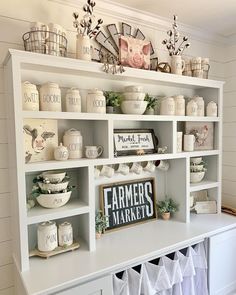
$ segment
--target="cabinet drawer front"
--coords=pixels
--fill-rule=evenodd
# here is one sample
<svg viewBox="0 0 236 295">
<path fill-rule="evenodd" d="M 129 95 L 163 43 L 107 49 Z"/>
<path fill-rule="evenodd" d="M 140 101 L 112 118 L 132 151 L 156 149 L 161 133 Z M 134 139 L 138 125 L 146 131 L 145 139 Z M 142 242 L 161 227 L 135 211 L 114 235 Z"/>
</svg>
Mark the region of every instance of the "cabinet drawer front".
<svg viewBox="0 0 236 295">
<path fill-rule="evenodd" d="M 65 291 L 58 292 L 55 294 L 62 295 L 112 295 L 112 280 L 111 276 L 107 276 L 84 284 L 75 286 L 69 289 L 63 290 Z"/>
</svg>

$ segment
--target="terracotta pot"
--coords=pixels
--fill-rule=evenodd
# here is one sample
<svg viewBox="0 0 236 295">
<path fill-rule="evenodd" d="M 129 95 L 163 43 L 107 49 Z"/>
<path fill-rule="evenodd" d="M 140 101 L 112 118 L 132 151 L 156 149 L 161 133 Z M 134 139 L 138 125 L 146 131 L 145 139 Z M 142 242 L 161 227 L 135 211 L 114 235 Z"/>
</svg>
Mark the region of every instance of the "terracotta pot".
<svg viewBox="0 0 236 295">
<path fill-rule="evenodd" d="M 170 212 L 164 212 L 166 213 L 162 213 L 162 218 L 165 220 L 169 220 L 170 218 Z"/>
<path fill-rule="evenodd" d="M 96 233 L 96 239 L 100 239 L 102 234 L 103 233 L 97 232 Z"/>
</svg>

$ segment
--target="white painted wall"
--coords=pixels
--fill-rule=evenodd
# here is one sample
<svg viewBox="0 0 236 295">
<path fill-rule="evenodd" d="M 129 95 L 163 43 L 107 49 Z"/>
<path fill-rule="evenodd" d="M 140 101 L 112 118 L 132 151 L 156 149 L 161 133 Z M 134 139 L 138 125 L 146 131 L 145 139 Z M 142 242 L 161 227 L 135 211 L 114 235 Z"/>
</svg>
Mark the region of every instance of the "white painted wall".
<svg viewBox="0 0 236 295">
<path fill-rule="evenodd" d="M 74 56 L 75 50 L 75 33 L 72 23 L 72 11 L 78 10 L 72 5 L 66 5 L 67 0 L 62 1 L 38 0 L 9 0 L 7 1 L 0 1 L 0 295 L 9 295 L 13 293 L 13 285 L 11 249 L 11 243 L 10 224 L 11 222 L 8 171 L 7 137 L 6 132 L 7 128 L 6 119 L 6 114 L 3 90 L 3 61 L 7 53 L 8 48 L 23 49 L 21 35 L 28 30 L 30 21 L 34 21 L 38 20 L 47 23 L 52 22 L 61 24 L 67 29 L 69 42 L 69 52 L 70 56 Z M 236 101 L 233 96 L 236 92 L 236 72 L 233 68 L 236 63 L 232 61 L 236 56 L 232 51 L 231 58 L 227 60 L 226 68 L 231 71 L 226 75 L 227 81 L 225 92 L 225 120 L 230 120 L 225 122 L 224 147 L 225 151 L 224 160 L 224 188 L 226 200 L 236 200 L 236 189 L 236 176 L 232 177 L 236 169 L 236 157 L 233 158 L 236 148 L 236 137 L 231 136 L 235 132 L 236 120 L 233 115 L 236 108 Z M 166 29 L 165 24 L 157 25 L 158 19 L 154 19 L 148 16 L 142 16 L 141 20 L 134 11 L 126 12 L 129 16 L 125 16 L 123 11 L 119 14 L 119 8 L 115 9 L 113 15 L 104 10 L 104 15 L 101 14 L 101 7 L 96 14 L 104 19 L 105 24 L 123 21 L 141 29 L 146 36 L 152 40 L 159 57 L 163 61 L 168 60 L 168 56 L 161 43 L 162 39 L 166 37 Z M 193 34 L 191 38 L 191 48 L 187 52 L 192 56 L 201 56 L 210 57 L 211 61 L 211 69 L 210 78 L 221 80 L 225 78 L 224 68 L 225 56 L 224 52 L 225 46 L 210 41 L 205 38 L 203 39 L 197 34 Z"/>
</svg>

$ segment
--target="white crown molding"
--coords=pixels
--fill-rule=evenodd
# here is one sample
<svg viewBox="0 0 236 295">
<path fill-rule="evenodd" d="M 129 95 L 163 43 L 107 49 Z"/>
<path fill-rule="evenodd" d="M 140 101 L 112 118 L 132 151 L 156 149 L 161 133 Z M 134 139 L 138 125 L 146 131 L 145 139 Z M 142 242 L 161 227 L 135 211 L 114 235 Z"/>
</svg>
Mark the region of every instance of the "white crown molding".
<svg viewBox="0 0 236 295">
<path fill-rule="evenodd" d="M 157 28 L 165 29 L 169 28 L 173 20 L 162 17 L 156 15 L 151 13 L 145 12 L 120 4 L 114 2 L 110 0 L 99 0 L 96 4 L 96 12 L 109 16 L 113 16 L 118 19 L 127 22 L 131 21 L 147 27 L 151 27 L 153 29 L 159 29 Z M 236 36 L 233 38 L 228 38 L 216 33 L 207 32 L 195 27 L 180 23 L 179 24 L 180 31 L 185 33 L 192 37 L 193 39 L 216 45 L 231 45 L 236 44 Z M 81 9 L 85 3 L 85 0 L 47 0 L 49 1 L 59 3 L 65 5 L 70 6 Z"/>
</svg>

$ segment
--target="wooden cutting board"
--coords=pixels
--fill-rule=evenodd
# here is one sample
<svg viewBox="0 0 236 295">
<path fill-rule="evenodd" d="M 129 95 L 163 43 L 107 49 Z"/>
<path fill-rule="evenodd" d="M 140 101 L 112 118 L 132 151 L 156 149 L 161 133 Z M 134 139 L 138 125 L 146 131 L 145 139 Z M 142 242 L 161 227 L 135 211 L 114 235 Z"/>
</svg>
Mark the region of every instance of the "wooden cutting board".
<svg viewBox="0 0 236 295">
<path fill-rule="evenodd" d="M 222 207 L 222 212 L 230 214 L 236 216 L 236 208 L 235 208 L 228 206 L 222 205 L 221 209 Z"/>
</svg>

